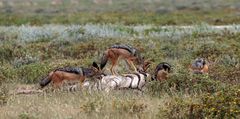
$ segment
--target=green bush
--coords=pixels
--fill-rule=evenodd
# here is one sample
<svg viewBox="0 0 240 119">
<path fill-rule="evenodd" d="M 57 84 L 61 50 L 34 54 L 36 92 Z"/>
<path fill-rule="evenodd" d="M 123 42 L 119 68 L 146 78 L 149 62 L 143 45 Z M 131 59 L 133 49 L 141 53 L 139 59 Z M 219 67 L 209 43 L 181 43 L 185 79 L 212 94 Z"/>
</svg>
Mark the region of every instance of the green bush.
<svg viewBox="0 0 240 119">
<path fill-rule="evenodd" d="M 217 118 L 221 119 L 230 118 L 239 118 L 240 116 L 240 87 L 238 86 L 236 87 L 232 88 L 227 88 L 223 90 L 217 92 L 213 94 L 203 94 L 201 97 L 201 103 L 199 104 L 192 104 L 190 110 L 191 108 L 190 112 L 191 116 L 196 117 L 201 116 L 199 117 L 212 118 Z"/>
<path fill-rule="evenodd" d="M 172 98 L 168 100 L 164 103 L 163 104 L 164 108 L 159 107 L 158 112 L 156 116 L 158 118 L 163 118 L 178 119 L 188 118 L 189 116 L 189 104 L 193 103 L 192 102 L 192 101 L 190 97 L 187 98 L 181 97 L 176 96 L 178 97 L 173 96 Z"/>
<path fill-rule="evenodd" d="M 0 66 L 0 77 L 2 81 L 7 82 L 12 81 L 17 79 L 17 74 L 16 69 L 15 69 L 9 64 L 4 64 L 4 66 L 3 64 L 1 68 Z"/>
<path fill-rule="evenodd" d="M 21 119 L 36 119 L 36 117 L 32 116 L 28 113 L 22 113 L 18 115 L 18 118 Z"/>
<path fill-rule="evenodd" d="M 159 112 L 156 116 L 159 118 L 163 116 L 169 118 L 174 118 L 172 119 L 179 118 L 188 118 L 193 119 L 198 118 L 196 119 L 211 118 L 216 118 L 220 119 L 231 118 L 239 118 L 240 116 L 240 87 L 238 86 L 236 87 L 229 87 L 217 92 L 213 93 L 203 93 L 193 98 L 193 97 L 172 96 L 172 98 L 168 100 L 164 103 L 164 108 L 159 108 Z"/>
<path fill-rule="evenodd" d="M 25 83 L 37 83 L 42 76 L 46 76 L 50 69 L 49 65 L 41 63 L 37 63 L 33 64 L 25 65 L 21 67 L 18 70 L 17 68 L 18 79 L 20 79 L 20 82 Z"/>
<path fill-rule="evenodd" d="M 144 112 L 146 110 L 147 106 L 146 104 L 141 102 L 136 99 L 133 99 L 129 100 L 113 100 L 112 105 L 113 110 L 115 110 L 120 113 L 125 114 L 125 113 L 136 114 L 140 114 Z"/>
<path fill-rule="evenodd" d="M 226 82 L 224 83 L 235 84 L 233 85 L 239 84 L 239 80 L 240 82 L 239 77 L 240 73 L 239 71 L 240 67 L 239 66 L 235 67 L 230 67 L 222 65 L 214 65 L 213 67 L 212 65 L 209 73 L 209 76 L 213 79 L 217 81 Z"/>
<path fill-rule="evenodd" d="M 0 106 L 2 106 L 6 104 L 8 99 L 8 90 L 5 85 L 3 84 L 4 80 L 1 79 L 1 77 L 0 77 Z M 1 75 L 0 75 L 1 76 Z"/>
<path fill-rule="evenodd" d="M 193 54 L 194 57 L 201 57 L 206 58 L 210 60 L 214 60 L 218 57 L 222 55 L 226 50 L 226 47 L 222 46 L 222 48 L 218 43 L 218 45 L 214 43 L 215 44 L 204 44 L 199 47 Z"/>
<path fill-rule="evenodd" d="M 12 60 L 14 58 L 13 53 L 14 51 L 13 50 L 14 48 L 13 47 L 8 45 L 3 45 L 5 46 L 1 46 L 0 49 L 0 54 L 1 58 L 0 56 L 0 61 L 8 60 Z"/>
<path fill-rule="evenodd" d="M 162 97 L 160 96 L 164 93 L 168 93 L 169 95 L 173 95 L 174 93 L 189 94 L 193 94 L 198 93 L 196 94 L 207 93 L 213 93 L 224 88 L 226 84 L 223 83 L 219 81 L 211 79 L 208 75 L 200 75 L 188 73 L 189 72 L 185 70 L 181 70 L 181 71 L 176 73 L 170 74 L 169 79 L 162 81 L 153 81 L 148 84 L 150 85 L 147 85 L 148 93 L 153 96 L 155 96 Z"/>
<path fill-rule="evenodd" d="M 103 97 L 101 97 L 97 95 L 96 97 L 92 97 L 91 99 L 87 98 L 81 106 L 80 104 L 80 111 L 86 113 L 90 114 L 93 113 L 100 113 L 104 111 L 105 110 L 103 110 L 105 106 L 104 103 Z"/>
</svg>

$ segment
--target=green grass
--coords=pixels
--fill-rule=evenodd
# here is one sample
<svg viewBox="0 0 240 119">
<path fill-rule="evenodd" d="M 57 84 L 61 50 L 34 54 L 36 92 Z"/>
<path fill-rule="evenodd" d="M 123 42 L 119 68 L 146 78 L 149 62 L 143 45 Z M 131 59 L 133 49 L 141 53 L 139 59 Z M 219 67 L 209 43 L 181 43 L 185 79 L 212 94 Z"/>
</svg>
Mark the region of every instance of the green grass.
<svg viewBox="0 0 240 119">
<path fill-rule="evenodd" d="M 114 0 L 112 4 L 104 3 L 97 4 L 89 0 L 76 0 L 80 2 L 73 4 L 68 0 L 64 0 L 63 4 L 59 5 L 52 5 L 49 0 L 34 1 L 34 4 L 28 5 L 23 1 L 11 0 L 14 4 L 0 6 L 0 118 L 36 119 L 47 118 L 71 119 L 82 118 L 105 118 L 109 119 L 136 118 L 148 119 L 171 118 L 240 118 L 240 41 L 240 32 L 239 27 L 240 19 L 238 5 L 239 7 L 239 0 L 215 0 L 207 1 L 183 0 L 174 2 L 163 0 L 124 0 L 118 1 Z M 171 64 L 173 68 L 168 80 L 160 82 L 148 82 L 142 94 L 136 91 L 126 90 L 114 91 L 108 94 L 103 92 L 93 91 L 89 92 L 85 90 L 81 91 L 71 92 L 60 90 L 52 92 L 50 87 L 47 87 L 46 92 L 38 94 L 22 95 L 15 95 L 14 93 L 23 88 L 38 88 L 38 82 L 51 71 L 60 67 L 70 66 L 87 67 L 91 65 L 93 61 L 99 62 L 103 52 L 112 45 L 121 43 L 131 45 L 139 49 L 143 56 L 153 62 L 148 73 L 152 74 L 156 65 L 161 62 L 167 62 Z M 207 59 L 210 64 L 209 75 L 194 75 L 187 69 L 191 62 L 198 57 L 202 57 Z M 125 66 L 124 62 L 121 62 L 117 69 L 121 73 L 128 73 L 129 71 Z M 196 25 L 191 28 L 173 27 L 160 27 L 163 25 Z M 224 29 L 213 28 L 209 25 L 231 25 L 237 24 Z"/>
<path fill-rule="evenodd" d="M 90 13 L 86 12 L 76 13 L 60 14 L 58 13 L 50 15 L 46 14 L 31 14 L 21 15 L 13 13 L 9 14 L 0 14 L 0 25 L 17 25 L 28 24 L 32 25 L 55 24 L 81 24 L 92 23 L 96 24 L 97 23 L 106 24 L 106 23 L 130 25 L 143 24 L 166 25 L 188 25 L 206 23 L 214 25 L 237 24 L 239 23 L 240 19 L 239 15 L 235 15 L 237 11 L 213 11 L 209 13 L 206 13 L 202 11 L 177 11 L 172 13 L 162 14 L 154 12 L 126 12 L 128 13 L 123 12 L 111 13 L 113 12 L 95 13 Z"/>
<path fill-rule="evenodd" d="M 133 1 L 135 0 L 129 0 L 113 1 L 112 4 L 104 3 L 99 3 L 99 4 L 92 2 L 95 0 L 75 0 L 79 3 L 71 4 L 70 0 L 64 0 L 63 4 L 56 5 L 52 5 L 50 1 L 45 0 L 37 1 L 33 1 L 32 5 L 22 4 L 25 3 L 29 3 L 29 1 L 23 0 L 21 2 L 12 0 L 13 3 L 6 4 L 7 2 L 3 3 L 4 5 L 0 7 L 0 25 L 19 25 L 28 24 L 32 25 L 53 24 L 80 24 L 93 23 L 102 24 L 107 23 L 131 25 L 134 24 L 143 24 L 166 25 L 187 25 L 205 23 L 216 25 L 231 24 L 238 24 L 240 20 L 239 13 L 239 0 L 211 0 L 211 2 L 207 2 L 204 0 L 197 1 L 193 0 L 180 0 L 182 1 L 174 0 L 169 1 L 161 0 L 151 0 L 147 1 L 143 0 Z"/>
</svg>

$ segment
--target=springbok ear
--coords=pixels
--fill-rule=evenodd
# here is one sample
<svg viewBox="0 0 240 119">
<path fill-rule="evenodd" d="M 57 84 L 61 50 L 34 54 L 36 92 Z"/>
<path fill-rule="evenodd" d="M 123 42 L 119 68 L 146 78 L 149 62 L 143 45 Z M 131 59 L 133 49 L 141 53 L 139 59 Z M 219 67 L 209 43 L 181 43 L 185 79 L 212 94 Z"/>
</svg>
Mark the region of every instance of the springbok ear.
<svg viewBox="0 0 240 119">
<path fill-rule="evenodd" d="M 99 70 L 100 69 L 96 62 L 93 62 L 92 66 L 97 69 Z"/>
</svg>

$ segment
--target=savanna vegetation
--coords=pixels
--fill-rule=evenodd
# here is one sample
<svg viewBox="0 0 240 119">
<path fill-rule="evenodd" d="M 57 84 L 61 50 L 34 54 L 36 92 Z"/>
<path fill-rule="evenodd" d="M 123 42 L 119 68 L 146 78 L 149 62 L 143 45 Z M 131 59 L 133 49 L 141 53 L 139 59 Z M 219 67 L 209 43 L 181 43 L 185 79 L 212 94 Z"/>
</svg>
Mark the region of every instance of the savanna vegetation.
<svg viewBox="0 0 240 119">
<path fill-rule="evenodd" d="M 110 24 L 108 23 L 114 24 L 119 23 L 127 25 L 145 24 L 164 25 L 190 25 L 199 24 L 203 22 L 215 25 L 238 24 L 240 20 L 239 11 L 240 6 L 238 0 L 198 0 L 200 1 L 192 0 L 171 0 L 167 1 L 163 0 L 123 0 L 119 1 L 115 0 L 26 0 L 22 1 L 14 0 L 7 1 L 3 0 L 0 3 L 0 25 L 17 25 L 28 24 L 32 25 L 55 24 L 76 24 L 99 23 L 103 24 L 105 23 Z"/>
<path fill-rule="evenodd" d="M 213 0 L 209 3 L 204 2 L 194 3 L 196 7 L 192 7 L 192 2 L 184 2 L 190 4 L 176 4 L 175 7 L 166 7 L 167 11 L 162 13 L 163 10 L 158 7 L 161 2 L 158 5 L 156 1 L 151 4 L 147 4 L 146 7 L 141 7 L 142 1 L 133 5 L 133 1 L 113 2 L 112 5 L 98 4 L 94 4 L 88 1 L 84 1 L 85 5 L 79 4 L 70 8 L 67 1 L 63 4 L 58 6 L 50 5 L 42 1 L 37 1 L 36 6 L 28 6 L 24 9 L 18 10 L 23 4 L 16 2 L 16 6 L 1 7 L 0 22 L 0 67 L 0 118 L 19 118 L 23 119 L 42 118 L 137 118 L 234 118 L 240 118 L 240 28 L 237 24 L 239 21 L 239 11 L 236 6 L 240 3 L 233 0 L 217 2 Z M 112 92 L 108 94 L 100 91 L 80 91 L 72 92 L 61 90 L 53 92 L 49 91 L 42 93 L 26 95 L 15 95 L 15 91 L 20 87 L 38 87 L 38 82 L 50 71 L 56 68 L 67 66 L 82 66 L 86 67 L 90 66 L 93 61 L 99 62 L 102 55 L 103 51 L 113 44 L 128 44 L 133 46 L 140 50 L 143 56 L 152 61 L 151 69 L 148 72 L 152 74 L 155 67 L 158 63 L 165 61 L 171 64 L 173 68 L 168 80 L 160 82 L 156 81 L 149 82 L 146 86 L 143 94 L 129 90 L 121 90 Z M 189 72 L 188 67 L 191 62 L 198 57 L 204 57 L 210 62 L 209 75 L 196 75 Z M 118 71 L 125 74 L 129 71 L 124 62 L 121 62 Z M 163 27 L 160 25 L 194 25 L 191 27 Z M 218 24 L 232 24 L 229 26 L 217 28 L 212 26 Z M 203 7 L 197 5 L 203 5 L 203 4 L 207 5 Z M 93 4 L 93 8 L 88 6 Z M 38 6 L 44 6 L 42 9 Z M 122 6 L 129 10 L 123 9 Z"/>
</svg>

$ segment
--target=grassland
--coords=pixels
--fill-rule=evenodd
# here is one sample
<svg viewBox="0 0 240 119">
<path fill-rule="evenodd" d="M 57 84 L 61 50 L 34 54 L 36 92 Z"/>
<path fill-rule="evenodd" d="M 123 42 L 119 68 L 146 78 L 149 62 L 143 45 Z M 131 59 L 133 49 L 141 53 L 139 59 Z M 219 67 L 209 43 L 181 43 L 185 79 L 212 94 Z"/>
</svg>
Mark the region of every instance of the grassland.
<svg viewBox="0 0 240 119">
<path fill-rule="evenodd" d="M 204 24 L 191 27 L 159 27 L 148 25 L 131 26 L 107 24 L 103 25 L 98 25 L 88 24 L 86 25 L 74 25 L 70 26 L 56 25 L 33 26 L 5 27 L 0 27 L 1 41 L 0 53 L 1 55 L 1 62 L 0 75 L 2 83 L 1 88 L 1 117 L 8 118 L 80 118 L 151 118 L 188 118 L 186 117 L 201 118 L 205 117 L 214 118 L 227 117 L 239 118 L 239 77 L 240 73 L 239 70 L 240 46 L 239 42 L 240 34 L 239 26 L 226 26 L 226 28 L 217 28 Z M 130 91 L 118 91 L 108 94 L 96 92 L 79 92 L 71 93 L 63 91 L 29 95 L 12 95 L 12 92 L 22 85 L 29 85 L 36 86 L 39 80 L 50 71 L 58 67 L 67 66 L 88 66 L 94 61 L 99 61 L 103 51 L 111 45 L 118 43 L 122 43 L 129 44 L 138 48 L 144 56 L 152 60 L 153 62 L 150 73 L 152 73 L 156 65 L 162 61 L 166 61 L 173 65 L 173 71 L 170 76 L 170 79 L 164 82 L 149 82 L 143 95 Z M 188 72 L 188 64 L 197 57 L 204 57 L 210 61 L 210 71 L 209 75 L 193 75 Z M 120 72 L 125 72 L 123 62 L 118 68 Z"/>
<path fill-rule="evenodd" d="M 193 0 L 171 0 L 167 1 L 163 0 L 137 0 L 139 1 L 131 0 L 120 0 L 122 1 L 108 0 L 113 2 L 112 3 L 104 2 L 96 3 L 93 1 L 109 1 L 107 0 L 65 0 L 60 4 L 51 4 L 51 1 L 47 0 L 37 0 L 29 2 L 33 0 L 22 0 L 21 2 L 17 0 L 11 0 L 0 6 L 0 25 L 17 25 L 28 24 L 32 25 L 55 24 L 77 24 L 98 23 L 107 24 L 105 23 L 132 25 L 144 24 L 165 25 L 192 25 L 204 23 L 215 25 L 238 24 L 240 20 L 239 11 L 240 5 L 238 0 L 210 0 L 212 1 L 205 0 L 201 0 L 197 1 Z M 77 3 L 73 3 L 70 1 L 77 1 Z"/>
<path fill-rule="evenodd" d="M 216 0 L 206 1 L 202 0 L 198 1 L 192 0 L 165 1 L 161 0 L 130 0 L 112 1 L 112 3 L 97 3 L 87 0 L 75 0 L 79 2 L 73 4 L 67 0 L 63 0 L 63 4 L 53 5 L 47 0 L 35 0 L 33 3 L 25 1 L 12 0 L 2 6 L 0 2 L 0 118 L 18 118 L 22 119 L 51 118 L 58 118 L 63 119 L 70 118 L 74 119 L 79 118 L 105 118 L 109 119 L 134 118 L 152 119 L 163 118 L 240 118 L 240 47 L 239 4 L 238 0 Z M 113 44 L 129 44 L 139 49 L 144 56 L 153 62 L 148 73 L 152 74 L 155 67 L 158 63 L 165 61 L 170 63 L 173 68 L 168 80 L 161 82 L 149 82 L 146 86 L 143 95 L 135 91 L 125 90 L 115 91 L 108 94 L 96 91 L 83 91 L 69 92 L 64 90 L 53 92 L 48 90 L 43 93 L 27 95 L 15 95 L 14 92 L 20 88 L 32 87 L 36 88 L 40 79 L 53 69 L 66 66 L 81 66 L 86 67 L 90 66 L 93 61 L 99 62 L 102 55 L 103 51 Z M 210 69 L 208 75 L 193 75 L 188 70 L 189 65 L 196 57 L 204 57 L 210 62 Z M 118 71 L 122 73 L 127 73 L 124 62 L 121 62 Z M 224 25 L 218 27 L 212 25 Z"/>
</svg>

